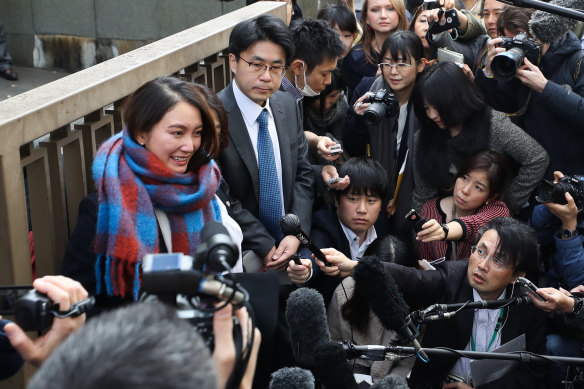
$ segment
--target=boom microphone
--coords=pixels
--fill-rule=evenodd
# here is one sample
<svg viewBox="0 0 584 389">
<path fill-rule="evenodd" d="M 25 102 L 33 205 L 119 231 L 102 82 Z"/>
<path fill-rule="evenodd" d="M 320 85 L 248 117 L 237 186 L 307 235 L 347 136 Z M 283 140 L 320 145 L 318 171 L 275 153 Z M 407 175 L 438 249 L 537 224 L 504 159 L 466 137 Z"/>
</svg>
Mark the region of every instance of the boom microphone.
<svg viewBox="0 0 584 389">
<path fill-rule="evenodd" d="M 315 389 L 314 377 L 310 371 L 308 370 L 297 367 L 286 367 L 278 370 L 273 373 L 269 384 L 269 389 Z"/>
<path fill-rule="evenodd" d="M 302 245 L 307 247 L 313 254 L 327 266 L 332 266 L 332 264 L 327 261 L 325 256 L 323 252 L 311 241 L 308 235 L 301 228 L 301 224 L 299 219 L 297 215 L 289 213 L 283 216 L 280 220 L 280 229 L 284 235 L 294 235 L 300 241 Z"/>
<path fill-rule="evenodd" d="M 247 300 L 247 296 L 232 285 L 228 284 L 228 280 L 211 275 L 205 275 L 197 270 L 193 269 L 189 270 L 153 271 L 143 271 L 143 281 L 142 286 L 145 291 L 152 294 L 182 294 L 186 296 L 194 296 L 202 294 L 218 298 L 234 305 L 241 305 Z"/>
<path fill-rule="evenodd" d="M 357 286 L 367 298 L 372 310 L 379 319 L 384 328 L 394 330 L 403 342 L 410 342 L 422 358 L 427 359 L 427 357 L 416 338 L 418 333 L 408 318 L 409 312 L 409 308 L 399 290 L 394 279 L 384 267 L 382 263 L 374 257 L 370 256 L 366 256 L 360 260 L 354 269 L 353 277 Z"/>
<path fill-rule="evenodd" d="M 295 359 L 301 362 L 306 359 L 308 355 L 312 354 L 315 346 L 321 343 L 330 342 L 330 333 L 328 327 L 324 300 L 321 294 L 316 290 L 309 288 L 299 288 L 290 294 L 288 298 L 285 311 L 286 319 L 288 323 Z"/>
<path fill-rule="evenodd" d="M 289 326 L 290 337 L 295 358 L 299 365 L 312 371 L 316 379 L 320 380 L 327 388 L 358 388 L 342 346 L 330 341 L 330 334 L 328 327 L 324 300 L 321 294 L 314 289 L 306 288 L 300 288 L 290 294 L 287 302 L 285 315 Z"/>
</svg>

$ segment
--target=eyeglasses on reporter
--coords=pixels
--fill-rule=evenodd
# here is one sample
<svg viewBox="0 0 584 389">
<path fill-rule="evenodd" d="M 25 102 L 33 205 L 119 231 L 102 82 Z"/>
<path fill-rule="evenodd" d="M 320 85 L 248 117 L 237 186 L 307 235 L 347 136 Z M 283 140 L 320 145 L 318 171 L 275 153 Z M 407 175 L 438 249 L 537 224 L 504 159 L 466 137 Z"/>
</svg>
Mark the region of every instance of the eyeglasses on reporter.
<svg viewBox="0 0 584 389">
<path fill-rule="evenodd" d="M 246 60 L 240 56 L 239 58 L 248 64 L 250 70 L 254 73 L 263 73 L 267 70 L 269 70 L 271 74 L 281 77 L 288 68 L 288 67 L 280 64 L 268 65 L 261 62 L 250 62 Z"/>
<path fill-rule="evenodd" d="M 378 67 L 382 69 L 382 70 L 386 69 L 390 69 L 395 67 L 398 71 L 404 71 L 410 68 L 413 64 L 411 63 L 400 62 L 398 63 L 387 62 L 383 62 L 378 64 Z M 416 64 L 419 61 L 415 61 Z"/>
<path fill-rule="evenodd" d="M 488 256 L 485 250 L 474 245 L 471 248 L 471 255 L 473 255 L 477 258 L 481 260 L 481 261 L 487 259 L 490 266 L 497 270 L 513 269 L 513 266 L 507 265 L 500 259 L 492 256 Z"/>
</svg>

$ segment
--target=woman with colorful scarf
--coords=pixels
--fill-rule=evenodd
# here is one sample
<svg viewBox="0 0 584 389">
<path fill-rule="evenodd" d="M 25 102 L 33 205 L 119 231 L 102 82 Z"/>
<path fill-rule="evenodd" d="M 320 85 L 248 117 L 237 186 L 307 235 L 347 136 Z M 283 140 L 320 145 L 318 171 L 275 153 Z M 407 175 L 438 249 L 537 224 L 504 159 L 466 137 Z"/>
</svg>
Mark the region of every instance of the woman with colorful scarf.
<svg viewBox="0 0 584 389">
<path fill-rule="evenodd" d="M 235 243 L 240 247 L 242 239 L 241 229 L 227 213 L 224 205 L 215 194 L 221 178 L 219 168 L 213 160 L 221 150 L 211 111 L 199 86 L 170 77 L 161 77 L 145 84 L 129 97 L 125 105 L 123 116 L 126 127 L 103 144 L 98 151 L 93 164 L 93 175 L 97 189 L 97 200 L 94 193 L 81 201 L 78 224 L 73 234 L 64 260 L 63 273 L 72 276 L 98 295 L 105 291 L 108 296 L 118 296 L 124 300 L 131 296 L 137 301 L 141 283 L 141 261 L 146 253 L 180 252 L 193 256 L 200 241 L 200 231 L 207 222 L 218 221 L 225 226 Z M 242 272 L 241 255 L 233 268 L 234 272 Z M 87 265 L 90 261 L 96 273 L 88 274 Z"/>
</svg>

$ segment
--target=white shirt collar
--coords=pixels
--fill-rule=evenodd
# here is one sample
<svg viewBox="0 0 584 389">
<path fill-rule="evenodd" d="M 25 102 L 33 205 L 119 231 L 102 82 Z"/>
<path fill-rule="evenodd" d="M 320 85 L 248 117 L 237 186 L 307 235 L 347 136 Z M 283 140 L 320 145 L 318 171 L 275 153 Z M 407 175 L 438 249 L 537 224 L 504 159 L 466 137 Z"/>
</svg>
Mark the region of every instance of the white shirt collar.
<svg viewBox="0 0 584 389">
<path fill-rule="evenodd" d="M 250 128 L 256 121 L 262 110 L 266 108 L 269 116 L 273 119 L 273 115 L 271 109 L 268 98 L 264 107 L 261 106 L 252 100 L 241 91 L 238 86 L 236 80 L 234 80 L 233 84 L 233 91 L 236 102 L 239 108 L 247 127 Z"/>
<path fill-rule="evenodd" d="M 349 242 L 349 244 L 351 251 L 351 256 L 353 260 L 358 260 L 364 253 L 371 243 L 377 239 L 376 231 L 373 225 L 368 229 L 366 236 L 362 245 L 359 245 L 359 237 L 350 229 L 346 226 L 339 220 L 339 222 L 346 237 Z"/>
</svg>

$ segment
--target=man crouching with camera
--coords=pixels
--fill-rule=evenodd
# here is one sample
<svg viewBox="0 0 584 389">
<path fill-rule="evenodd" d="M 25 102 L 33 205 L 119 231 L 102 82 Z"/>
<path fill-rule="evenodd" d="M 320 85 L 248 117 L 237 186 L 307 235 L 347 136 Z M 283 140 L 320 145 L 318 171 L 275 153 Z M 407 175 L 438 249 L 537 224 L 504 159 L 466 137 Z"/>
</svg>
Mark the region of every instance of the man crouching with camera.
<svg viewBox="0 0 584 389">
<path fill-rule="evenodd" d="M 9 323 L 4 325 L 4 331 L 13 348 L 21 355 L 23 359 L 37 366 L 44 362 L 58 345 L 62 343 L 70 334 L 82 327 L 85 321 L 85 313 L 76 317 L 69 317 L 53 320 L 50 330 L 45 334 L 33 341 L 16 323 Z M 46 295 L 54 303 L 58 303 L 60 311 L 68 311 L 72 304 L 80 302 L 88 298 L 88 292 L 82 287 L 80 283 L 69 278 L 61 276 L 45 276 L 34 281 L 33 286 L 36 291 Z M 18 361 L 18 356 L 14 352 L 11 359 L 17 363 L 11 365 L 16 368 L 9 372 L 4 371 L 7 365 L 2 364 L 2 376 L 6 378 L 17 372 L 21 365 Z"/>
<path fill-rule="evenodd" d="M 494 38 L 489 44 L 486 66 L 475 73 L 475 81 L 485 95 L 488 103 L 495 109 L 512 114 L 514 122 L 520 126 L 543 146 L 550 156 L 550 165 L 546 173 L 546 179 L 552 179 L 554 171 L 562 171 L 565 175 L 581 174 L 584 170 L 584 161 L 581 157 L 581 145 L 584 140 L 584 134 L 581 130 L 581 124 L 584 120 L 584 87 L 583 64 L 584 52 L 581 48 L 579 40 L 569 29 L 577 22 L 541 11 L 535 11 L 530 19 L 528 28 L 521 31 L 513 31 L 512 25 L 517 25 L 518 20 L 507 20 L 507 16 L 499 21 L 510 28 L 504 28 L 506 38 Z M 577 8 L 576 0 L 569 0 L 560 5 Z M 535 39 L 528 36 L 529 31 Z"/>
</svg>

